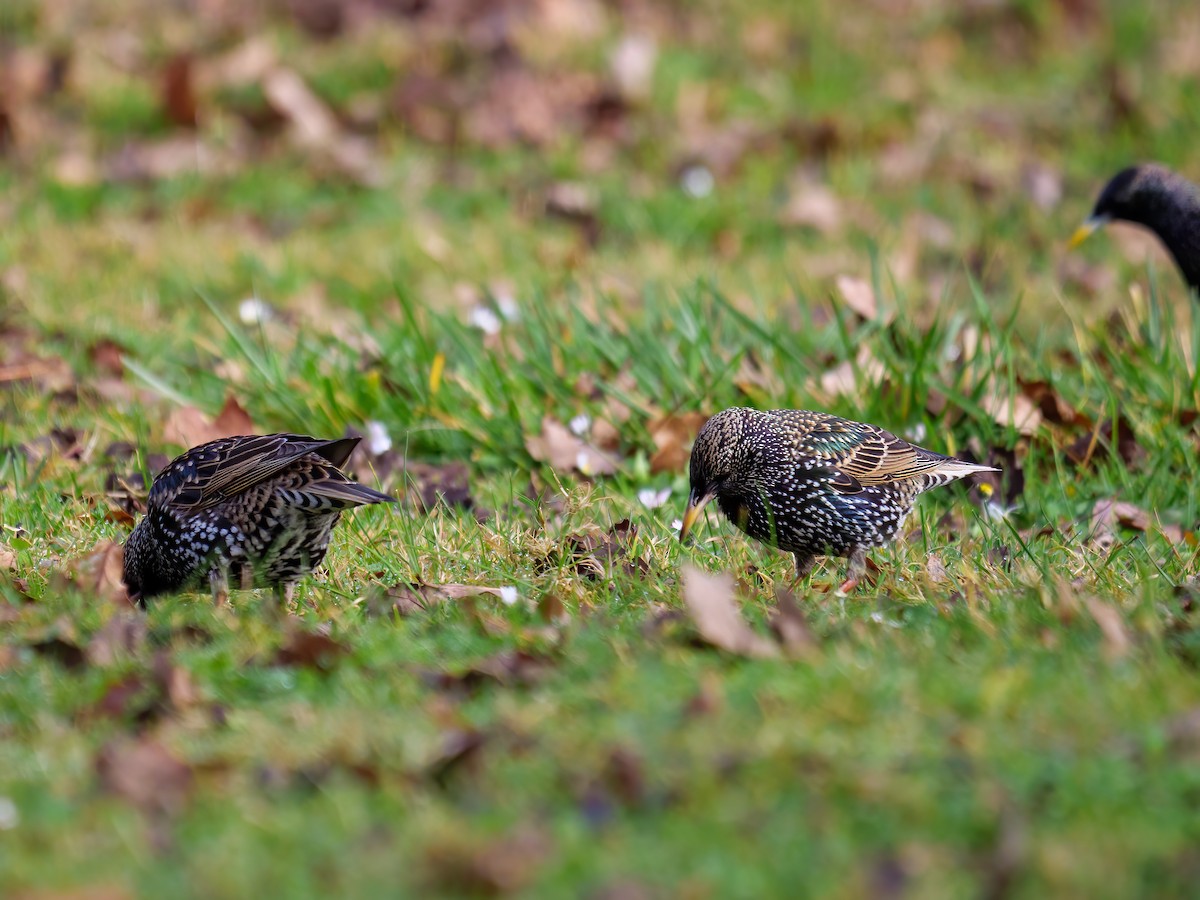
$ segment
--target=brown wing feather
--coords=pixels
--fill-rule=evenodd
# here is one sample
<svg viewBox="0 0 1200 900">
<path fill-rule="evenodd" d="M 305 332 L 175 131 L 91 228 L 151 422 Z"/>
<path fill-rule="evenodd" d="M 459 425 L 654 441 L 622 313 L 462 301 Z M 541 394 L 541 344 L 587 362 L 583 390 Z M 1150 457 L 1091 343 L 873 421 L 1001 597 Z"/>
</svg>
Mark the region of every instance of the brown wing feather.
<svg viewBox="0 0 1200 900">
<path fill-rule="evenodd" d="M 913 479 L 930 472 L 947 462 L 949 458 L 916 446 L 878 427 L 822 414 L 803 412 L 795 414 L 793 421 L 805 426 L 798 443 L 797 451 L 807 458 L 817 457 L 836 472 L 831 485 L 842 493 L 858 493 L 867 485 L 881 485 Z"/>
<path fill-rule="evenodd" d="M 209 508 L 277 476 L 307 453 L 317 453 L 340 442 L 318 440 L 308 436 L 291 434 L 272 434 L 257 436 L 245 436 L 218 440 L 189 450 L 171 463 L 156 478 L 149 500 L 189 511 L 197 511 Z"/>
</svg>

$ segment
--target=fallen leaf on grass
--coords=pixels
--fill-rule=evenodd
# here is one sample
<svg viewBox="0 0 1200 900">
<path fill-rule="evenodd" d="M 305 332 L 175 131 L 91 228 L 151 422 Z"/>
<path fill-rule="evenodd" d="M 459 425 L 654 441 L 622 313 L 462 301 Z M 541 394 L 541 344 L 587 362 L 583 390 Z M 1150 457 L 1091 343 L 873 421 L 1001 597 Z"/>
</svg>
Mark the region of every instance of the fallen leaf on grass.
<svg viewBox="0 0 1200 900">
<path fill-rule="evenodd" d="M 1091 526 L 1092 540 L 1098 543 L 1111 543 L 1115 538 L 1115 527 L 1119 526 L 1142 532 L 1159 531 L 1173 543 L 1180 543 L 1184 537 L 1182 528 L 1176 525 L 1156 523 L 1150 511 L 1129 502 L 1109 498 L 1099 500 L 1094 504 L 1091 517 Z"/>
<path fill-rule="evenodd" d="M 620 467 L 616 458 L 590 445 L 574 434 L 565 426 L 551 417 L 547 416 L 542 419 L 542 430 L 540 434 L 526 438 L 526 447 L 531 456 L 536 460 L 548 463 L 552 469 L 559 471 L 575 470 L 586 476 L 609 475 L 616 473 Z"/>
<path fill-rule="evenodd" d="M 1128 654 L 1132 646 L 1132 642 L 1118 607 L 1090 595 L 1083 595 L 1083 601 L 1086 609 L 1100 628 L 1104 639 L 1106 656 L 1112 660 L 1119 660 Z"/>
<path fill-rule="evenodd" d="M 689 461 L 691 446 L 700 429 L 708 419 L 708 415 L 698 412 L 667 414 L 653 419 L 647 427 L 656 449 L 650 460 L 650 467 L 653 474 L 684 471 Z"/>
<path fill-rule="evenodd" d="M 257 429 L 249 415 L 233 396 L 229 395 L 217 416 L 210 420 L 207 415 L 195 407 L 185 406 L 173 410 L 167 420 L 164 430 L 164 438 L 167 442 L 188 448 L 221 438 L 255 433 Z"/>
<path fill-rule="evenodd" d="M 86 659 L 84 650 L 72 641 L 61 636 L 51 636 L 42 640 L 30 644 L 29 647 L 37 654 L 53 660 L 61 665 L 69 671 L 77 671 L 85 665 Z"/>
<path fill-rule="evenodd" d="M 460 832 L 448 833 L 425 846 L 423 865 L 425 879 L 432 891 L 441 894 L 473 896 L 498 896 L 519 891 L 533 880 L 537 870 L 551 853 L 552 845 L 548 835 L 539 829 L 523 827 L 503 837 L 483 842 L 466 837 Z"/>
<path fill-rule="evenodd" d="M 465 462 L 452 462 L 438 465 L 411 461 L 405 464 L 405 473 L 414 489 L 412 493 L 419 511 L 425 513 L 432 511 L 440 501 L 449 507 L 471 510 L 476 506 L 470 490 L 469 468 Z"/>
<path fill-rule="evenodd" d="M 350 653 L 349 646 L 326 635 L 315 632 L 294 629 L 288 636 L 284 643 L 278 650 L 274 659 L 275 665 L 310 668 L 323 672 L 329 672 L 342 657 Z"/>
<path fill-rule="evenodd" d="M 270 105 L 289 122 L 294 143 L 301 149 L 321 154 L 341 173 L 366 186 L 377 186 L 383 176 L 370 143 L 363 138 L 345 133 L 335 115 L 311 89 L 299 74 L 287 68 L 276 68 L 266 74 L 262 82 L 263 93 Z"/>
<path fill-rule="evenodd" d="M 784 652 L 787 656 L 795 658 L 811 656 L 818 650 L 817 642 L 801 609 L 797 603 L 795 595 L 791 590 L 781 588 L 776 591 L 776 611 L 770 622 L 771 628 Z"/>
<path fill-rule="evenodd" d="M 552 658 L 544 654 L 522 649 L 506 649 L 487 657 L 471 666 L 456 672 L 437 672 L 429 674 L 426 681 L 439 690 L 460 691 L 469 695 L 485 684 L 497 684 L 509 686 L 530 686 L 550 674 L 553 662 Z"/>
<path fill-rule="evenodd" d="M 97 773 L 104 788 L 127 801 L 141 812 L 149 815 L 174 814 L 182 810 L 192 787 L 192 768 L 152 737 L 132 738 L 116 738 L 101 749 L 96 762 Z"/>
<path fill-rule="evenodd" d="M 144 646 L 148 635 L 148 628 L 145 615 L 138 610 L 118 610 L 92 637 L 85 650 L 87 662 L 94 666 L 110 666 L 121 660 L 136 656 Z"/>
<path fill-rule="evenodd" d="M 827 186 L 804 179 L 800 179 L 791 187 L 786 204 L 779 216 L 779 223 L 786 227 L 805 227 L 814 229 L 824 235 L 828 235 L 839 230 L 844 220 L 844 216 L 841 202 L 835 193 Z"/>
<path fill-rule="evenodd" d="M 1012 427 L 1021 435 L 1028 436 L 1035 434 L 1042 421 L 1042 413 L 1029 397 L 1022 393 L 1015 393 L 1009 397 L 1003 396 L 997 392 L 990 392 L 984 398 L 981 405 L 997 425 L 1005 428 Z"/>
<path fill-rule="evenodd" d="M 441 585 L 413 584 L 396 584 L 385 589 L 384 597 L 392 603 L 390 608 L 401 615 L 406 615 L 427 611 L 448 601 L 463 600 L 486 594 L 497 597 L 508 606 L 520 596 L 514 586 L 495 587 L 452 583 Z"/>
<path fill-rule="evenodd" d="M 942 584 L 948 581 L 947 572 L 941 557 L 935 553 L 929 555 L 926 564 L 926 571 L 931 582 L 935 584 Z"/>
<path fill-rule="evenodd" d="M 161 107 L 167 120 L 177 126 L 192 129 L 198 124 L 197 100 L 194 85 L 194 68 L 192 56 L 186 53 L 179 53 L 169 59 L 163 70 L 160 86 Z"/>
<path fill-rule="evenodd" d="M 586 579 L 596 579 L 614 574 L 615 563 L 625 561 L 625 571 L 631 574 L 636 571 L 649 574 L 647 565 L 643 559 L 630 559 L 630 547 L 637 534 L 637 528 L 627 518 L 616 523 L 606 530 L 593 526 L 570 535 L 563 540 L 571 561 L 572 567 L 577 574 Z"/>
<path fill-rule="evenodd" d="M 845 305 L 865 320 L 872 321 L 879 317 L 879 303 L 874 289 L 870 282 L 865 279 L 845 275 L 841 275 L 836 278 L 836 287 Z M 892 315 L 885 315 L 884 321 L 890 321 Z"/>
<path fill-rule="evenodd" d="M 123 546 L 112 541 L 102 541 L 86 556 L 69 562 L 57 574 L 55 580 L 58 587 L 73 586 L 80 591 L 90 594 L 94 599 L 124 607 L 132 605 L 123 578 Z"/>
<path fill-rule="evenodd" d="M 688 612 L 702 640 L 720 649 L 739 655 L 757 658 L 771 658 L 779 655 L 779 649 L 775 644 L 753 631 L 741 616 L 734 590 L 734 578 L 730 573 L 710 574 L 690 565 L 685 565 L 682 570 L 683 598 Z"/>
<path fill-rule="evenodd" d="M 1145 455 L 1129 422 L 1124 416 L 1120 414 L 1115 421 L 1111 418 L 1104 420 L 1080 437 L 1065 449 L 1065 455 L 1080 468 L 1088 466 L 1096 454 L 1102 451 L 1115 452 L 1126 465 L 1131 467 L 1140 462 Z"/>
</svg>

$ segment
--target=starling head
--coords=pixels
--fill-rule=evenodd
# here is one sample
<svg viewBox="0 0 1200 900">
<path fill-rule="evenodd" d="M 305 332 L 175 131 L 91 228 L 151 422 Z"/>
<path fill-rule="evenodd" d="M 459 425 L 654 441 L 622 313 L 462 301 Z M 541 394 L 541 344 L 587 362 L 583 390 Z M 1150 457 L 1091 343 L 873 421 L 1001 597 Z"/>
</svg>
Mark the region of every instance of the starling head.
<svg viewBox="0 0 1200 900">
<path fill-rule="evenodd" d="M 1193 186 L 1179 175 L 1160 165 L 1149 163 L 1129 167 L 1117 173 L 1102 190 L 1089 217 L 1072 235 L 1068 246 L 1076 247 L 1094 232 L 1112 220 L 1121 220 L 1156 228 L 1165 211 L 1175 203 L 1178 196 L 1195 190 Z"/>
<path fill-rule="evenodd" d="M 763 416 L 759 411 L 741 407 L 728 409 L 710 418 L 699 431 L 690 457 L 690 491 L 679 537 L 684 540 L 707 503 L 721 490 L 746 489 L 745 493 L 752 493 L 760 477 L 763 458 L 763 443 L 756 439 L 764 424 L 758 421 Z"/>
</svg>

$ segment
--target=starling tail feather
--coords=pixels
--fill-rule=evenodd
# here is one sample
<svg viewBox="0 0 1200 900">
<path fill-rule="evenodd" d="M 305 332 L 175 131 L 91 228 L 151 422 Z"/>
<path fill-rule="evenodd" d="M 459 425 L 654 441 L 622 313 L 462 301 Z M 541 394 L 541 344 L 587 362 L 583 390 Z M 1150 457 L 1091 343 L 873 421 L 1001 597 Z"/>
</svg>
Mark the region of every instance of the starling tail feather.
<svg viewBox="0 0 1200 900">
<path fill-rule="evenodd" d="M 149 494 L 147 512 L 126 541 L 124 578 L 131 595 L 143 599 L 208 582 L 217 600 L 224 598 L 230 579 L 240 587 L 271 586 L 289 600 L 296 583 L 323 561 L 332 531 L 343 510 L 366 504 L 394 502 L 393 498 L 349 479 L 340 470 L 360 439 L 320 440 L 294 433 L 224 438 L 190 449 L 167 465 L 156 477 Z"/>
<path fill-rule="evenodd" d="M 686 538 L 707 502 L 715 498 L 722 512 L 749 536 L 795 555 L 798 578 L 807 574 L 819 554 L 848 557 L 848 578 L 842 589 L 849 591 L 865 571 L 866 550 L 894 541 L 919 494 L 968 475 L 996 469 L 944 456 L 912 444 L 880 428 L 815 411 L 732 408 L 715 415 L 702 428 L 693 447 L 690 464 L 690 494 L 679 536 Z"/>
</svg>

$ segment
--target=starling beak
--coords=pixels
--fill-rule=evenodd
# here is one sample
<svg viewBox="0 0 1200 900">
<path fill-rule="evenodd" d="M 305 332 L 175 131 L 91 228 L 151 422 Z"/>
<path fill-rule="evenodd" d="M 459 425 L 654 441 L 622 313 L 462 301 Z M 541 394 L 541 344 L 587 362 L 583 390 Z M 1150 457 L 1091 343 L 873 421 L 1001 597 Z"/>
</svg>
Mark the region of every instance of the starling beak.
<svg viewBox="0 0 1200 900">
<path fill-rule="evenodd" d="M 698 497 L 695 493 L 690 494 L 682 521 L 679 537 L 681 541 L 685 541 L 706 505 L 716 494 L 711 492 Z"/>
<path fill-rule="evenodd" d="M 715 498 L 724 515 L 751 537 L 795 555 L 798 579 L 809 573 L 818 555 L 846 556 L 850 562 L 843 591 L 851 590 L 865 571 L 867 549 L 887 544 L 897 536 L 919 493 L 971 474 L 995 469 L 958 460 L 915 446 L 880 428 L 813 411 L 732 408 L 710 418 L 698 435 L 690 457 L 690 494 L 680 533 L 681 541 L 690 532 L 705 503 Z"/>
<path fill-rule="evenodd" d="M 207 580 L 218 603 L 225 598 L 231 576 L 240 587 L 269 586 L 289 601 L 297 581 L 312 571 L 324 558 L 332 531 L 342 511 L 360 505 L 395 501 L 391 497 L 350 480 L 340 470 L 360 439 L 321 440 L 294 434 L 231 437 L 200 445 L 179 456 L 157 474 L 149 494 L 147 513 L 130 534 L 125 546 L 124 579 L 131 596 L 141 602 L 150 597 L 195 586 Z"/>
<path fill-rule="evenodd" d="M 1110 180 L 1101 193 L 1090 216 L 1072 235 L 1068 247 L 1075 248 L 1094 232 L 1112 220 L 1121 220 L 1141 225 L 1153 231 L 1170 252 L 1188 285 L 1194 290 L 1200 290 L 1200 187 L 1161 165 L 1143 164 L 1122 170 Z"/>
<path fill-rule="evenodd" d="M 1084 221 L 1073 233 L 1068 243 L 1068 249 L 1075 249 L 1085 241 L 1093 234 L 1109 222 L 1111 217 L 1104 215 L 1097 216 L 1093 215 Z"/>
</svg>

